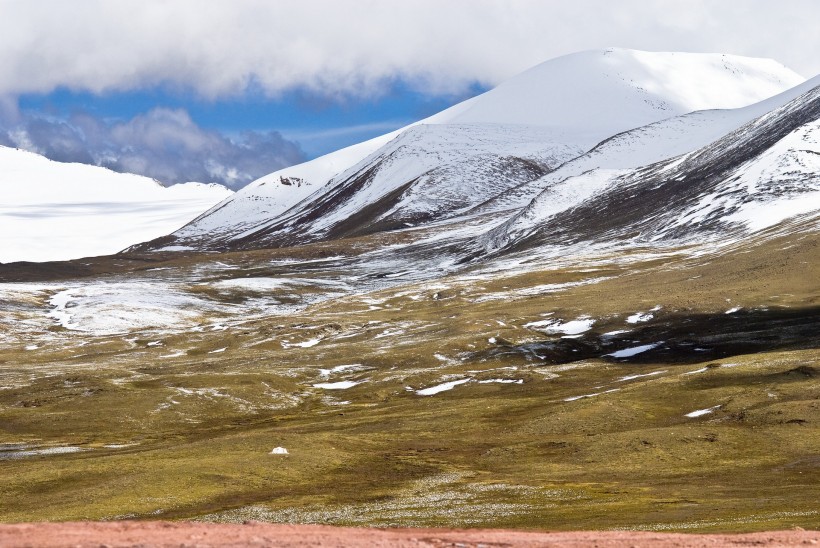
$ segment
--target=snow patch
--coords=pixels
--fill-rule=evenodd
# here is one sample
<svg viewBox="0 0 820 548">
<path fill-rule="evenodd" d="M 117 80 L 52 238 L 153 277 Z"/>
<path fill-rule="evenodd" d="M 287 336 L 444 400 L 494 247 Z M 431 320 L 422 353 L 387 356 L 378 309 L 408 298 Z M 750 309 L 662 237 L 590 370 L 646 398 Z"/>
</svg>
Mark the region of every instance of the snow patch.
<svg viewBox="0 0 820 548">
<path fill-rule="evenodd" d="M 637 374 L 625 376 L 618 379 L 618 382 L 623 382 L 632 380 L 640 378 L 650 377 L 660 375 L 667 372 L 667 370 L 663 370 L 661 371 L 657 371 L 644 374 Z"/>
<path fill-rule="evenodd" d="M 639 323 L 646 322 L 654 318 L 654 314 L 650 313 L 651 312 L 643 313 L 638 312 L 626 318 L 626 322 L 630 324 L 635 324 Z"/>
<path fill-rule="evenodd" d="M 293 343 L 282 341 L 280 343 L 283 348 L 290 348 L 294 347 L 309 348 L 317 345 L 323 339 L 319 338 L 314 338 L 306 341 L 301 342 L 297 343 Z"/>
<path fill-rule="evenodd" d="M 601 392 L 588 394 L 584 395 L 570 397 L 564 399 L 565 402 L 569 402 L 576 401 L 582 399 L 594 397 L 605 394 L 621 390 L 619 388 L 615 388 Z"/>
<path fill-rule="evenodd" d="M 64 328 L 99 335 L 122 334 L 136 329 L 177 327 L 193 323 L 203 312 L 218 310 L 218 306 L 186 293 L 169 284 L 149 282 L 104 282 L 76 286 L 57 292 L 49 300 L 52 310 L 47 314 Z"/>
<path fill-rule="evenodd" d="M 523 384 L 523 379 L 503 379 L 499 378 L 497 379 L 491 379 L 478 381 L 479 384 L 499 383 L 502 384 Z"/>
<path fill-rule="evenodd" d="M 709 414 L 722 407 L 721 404 L 713 407 L 704 409 L 693 411 L 684 415 L 685 417 L 690 418 L 694 418 Z"/>
<path fill-rule="evenodd" d="M 86 449 L 75 446 L 61 446 L 59 447 L 50 447 L 39 449 L 7 450 L 0 450 L 0 460 L 11 460 L 39 456 L 46 456 L 68 454 L 85 451 Z"/>
<path fill-rule="evenodd" d="M 636 355 L 653 349 L 663 344 L 663 340 L 661 342 L 637 346 L 625 349 L 620 350 L 606 355 L 604 356 L 610 356 L 614 358 L 626 358 L 631 357 Z"/>
<path fill-rule="evenodd" d="M 369 369 L 361 364 L 345 364 L 343 365 L 336 366 L 330 369 L 319 369 L 320 375 L 324 377 L 328 377 L 332 374 L 341 372 L 346 371 L 353 371 L 365 369 Z"/>
<path fill-rule="evenodd" d="M 525 324 L 523 327 L 551 334 L 578 335 L 589 331 L 595 323 L 595 319 L 583 318 L 566 322 L 559 320 L 542 320 Z"/>
<path fill-rule="evenodd" d="M 324 383 L 319 383 L 313 384 L 313 387 L 318 388 L 329 390 L 339 390 L 348 389 L 360 384 L 366 381 L 338 381 L 340 382 Z"/>
<path fill-rule="evenodd" d="M 451 390 L 457 386 L 469 382 L 473 379 L 469 378 L 446 382 L 441 384 L 416 391 L 416 394 L 423 396 L 429 396 L 437 394 L 441 392 L 447 391 Z"/>
</svg>

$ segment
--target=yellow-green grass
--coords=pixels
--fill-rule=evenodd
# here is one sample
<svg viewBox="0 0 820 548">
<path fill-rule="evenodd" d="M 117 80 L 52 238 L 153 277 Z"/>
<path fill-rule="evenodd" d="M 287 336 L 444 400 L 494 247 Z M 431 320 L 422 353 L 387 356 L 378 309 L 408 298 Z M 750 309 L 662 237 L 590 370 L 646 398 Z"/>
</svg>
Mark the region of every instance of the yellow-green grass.
<svg viewBox="0 0 820 548">
<path fill-rule="evenodd" d="M 818 238 L 796 235 L 766 240 L 754 247 L 692 258 L 684 249 L 662 257 L 603 256 L 597 262 L 490 277 L 449 277 L 436 290 L 417 284 L 377 292 L 328 300 L 289 317 L 252 317 L 228 330 L 176 331 L 135 335 L 136 340 L 54 331 L 58 343 L 31 352 L 11 344 L 0 347 L 0 443 L 26 444 L 33 449 L 74 445 L 83 451 L 0 460 L 0 518 L 4 521 L 140 518 L 289 521 L 365 525 L 471 526 L 555 529 L 632 528 L 733 531 L 820 525 L 820 379 L 820 356 L 814 339 L 736 353 L 659 355 L 621 362 L 580 347 L 579 359 L 572 358 L 573 342 L 522 327 L 547 315 L 567 320 L 589 315 L 597 323 L 585 339 L 600 341 L 600 333 L 626 327 L 625 317 L 661 305 L 656 321 L 673 325 L 716 317 L 732 307 L 811 317 L 818 303 Z M 264 276 L 263 262 L 286 251 L 224 255 Z M 520 350 L 525 344 L 560 343 L 563 353 L 543 360 Z M 464 377 L 473 381 L 431 396 L 417 395 L 417 390 Z M 528 292 L 533 287 L 594 279 L 601 280 L 556 291 Z M 345 379 L 364 382 L 345 390 L 326 390 L 312 385 Z M 5 318 L 9 328 L 32 313 L 22 305 Z M 247 295 L 210 292 L 208 298 L 240 303 Z M 361 367 L 324 376 L 319 370 L 352 363 Z M 167 263 L 185 269 L 204 259 L 191 256 Z M 282 346 L 319 338 L 310 348 Z M 710 407 L 714 411 L 691 419 L 685 414 Z M 277 445 L 289 449 L 286 456 L 268 454 Z M 523 384 L 478 383 L 501 378 Z M 322 244 L 325 253 L 345 243 Z"/>
</svg>

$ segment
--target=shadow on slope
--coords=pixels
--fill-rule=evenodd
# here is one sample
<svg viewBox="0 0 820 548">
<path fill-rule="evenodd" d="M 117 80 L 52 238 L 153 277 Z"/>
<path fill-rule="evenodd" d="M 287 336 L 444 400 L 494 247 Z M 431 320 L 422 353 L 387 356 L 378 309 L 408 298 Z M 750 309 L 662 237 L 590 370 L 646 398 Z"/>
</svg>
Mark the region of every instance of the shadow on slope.
<svg viewBox="0 0 820 548">
<path fill-rule="evenodd" d="M 740 355 L 780 350 L 820 348 L 820 307 L 797 309 L 760 309 L 714 314 L 662 314 L 650 323 L 622 332 L 613 331 L 608 335 L 603 328 L 588 332 L 577 338 L 555 336 L 544 340 L 516 345 L 499 339 L 497 346 L 474 354 L 471 358 L 479 361 L 512 355 L 522 355 L 532 361 L 550 364 L 562 364 L 602 357 L 616 362 L 639 363 L 694 363 Z M 816 375 L 820 372 L 807 369 L 806 374 Z"/>
</svg>

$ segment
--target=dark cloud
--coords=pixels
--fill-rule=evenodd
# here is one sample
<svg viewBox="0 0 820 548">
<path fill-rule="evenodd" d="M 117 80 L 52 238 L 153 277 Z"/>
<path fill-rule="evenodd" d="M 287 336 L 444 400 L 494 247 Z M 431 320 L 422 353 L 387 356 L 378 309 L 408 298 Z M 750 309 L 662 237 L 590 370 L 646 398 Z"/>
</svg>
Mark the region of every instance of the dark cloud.
<svg viewBox="0 0 820 548">
<path fill-rule="evenodd" d="M 77 129 L 64 122 L 55 122 L 36 118 L 28 121 L 25 130 L 29 146 L 50 159 L 61 162 L 74 162 L 90 164 L 95 162 L 87 148 L 82 135 Z"/>
<path fill-rule="evenodd" d="M 235 137 L 228 137 L 217 132 L 199 127 L 184 110 L 157 108 L 124 122 L 106 122 L 84 113 L 76 114 L 64 121 L 36 115 L 16 114 L 14 124 L 7 123 L 0 130 L 0 143 L 36 152 L 56 161 L 95 164 L 117 171 L 146 175 L 167 184 L 192 181 L 221 183 L 234 188 L 238 188 L 270 172 L 304 161 L 305 156 L 298 144 L 285 139 L 277 132 L 244 132 Z"/>
</svg>

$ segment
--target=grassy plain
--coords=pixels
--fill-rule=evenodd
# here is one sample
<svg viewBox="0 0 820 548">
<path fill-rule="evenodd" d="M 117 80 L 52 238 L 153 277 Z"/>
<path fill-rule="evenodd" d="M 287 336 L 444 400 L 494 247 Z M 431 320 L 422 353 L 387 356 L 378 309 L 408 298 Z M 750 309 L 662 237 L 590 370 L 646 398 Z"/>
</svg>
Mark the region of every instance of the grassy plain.
<svg viewBox="0 0 820 548">
<path fill-rule="evenodd" d="M 123 335 L 90 335 L 53 326 L 38 332 L 37 325 L 0 345 L 0 521 L 139 519 L 261 520 L 361 525 L 730 531 L 820 527 L 820 253 L 816 232 L 761 239 L 756 245 L 693 255 L 689 250 L 603 255 L 570 264 L 492 275 L 476 272 L 325 300 L 288 315 L 251 315 L 219 324 L 204 311 L 196 329 L 146 330 Z M 83 275 L 88 279 L 164 267 L 182 275 L 214 256 L 189 256 L 145 263 L 139 257 L 96 260 L 36 275 L 44 279 Z M 368 243 L 364 239 L 283 250 L 220 254 L 219 260 L 241 266 L 222 276 L 277 276 L 270 259 L 330 256 Z M 1 328 L 11 334 L 48 308 L 49 290 L 6 299 Z M 259 297 L 259 289 L 215 289 L 215 285 L 191 285 L 189 292 L 228 307 Z M 530 321 L 593 319 L 592 329 L 575 338 L 525 327 Z M 321 287 L 308 284 L 284 290 L 281 302 L 298 301 Z M 417 391 L 466 378 L 466 382 L 427 397 Z M 646 345 L 658 345 L 626 359 L 606 355 Z M 290 276 L 334 277 L 334 272 L 302 272 L 294 264 Z M 321 388 L 314 384 L 358 382 L 347 389 Z M 625 321 L 638 312 L 654 316 L 638 324 Z M 25 276 L 24 268 L 17 265 L 6 276 Z M 288 448 L 287 456 L 268 454 L 277 446 Z"/>
</svg>

